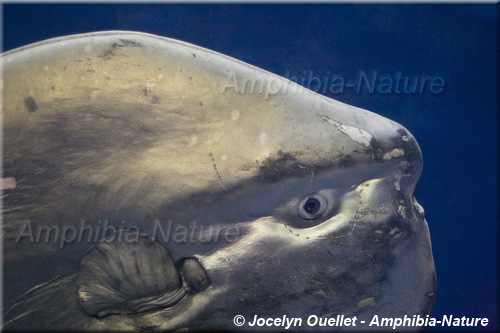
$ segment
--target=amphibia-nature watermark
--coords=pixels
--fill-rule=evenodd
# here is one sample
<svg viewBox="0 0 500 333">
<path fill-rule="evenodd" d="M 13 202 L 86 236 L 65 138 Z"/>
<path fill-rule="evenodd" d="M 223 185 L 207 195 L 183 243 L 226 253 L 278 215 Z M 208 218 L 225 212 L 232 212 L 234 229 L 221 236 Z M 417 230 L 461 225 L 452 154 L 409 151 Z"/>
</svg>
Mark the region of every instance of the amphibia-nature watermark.
<svg viewBox="0 0 500 333">
<path fill-rule="evenodd" d="M 292 75 L 290 71 L 286 71 L 283 76 L 286 80 L 282 80 L 282 78 L 277 76 L 271 76 L 257 75 L 253 77 L 242 76 L 235 72 L 228 72 L 227 79 L 222 85 L 220 89 L 220 93 L 224 93 L 228 90 L 233 90 L 237 93 L 242 94 L 262 94 L 265 99 L 280 92 L 283 93 L 302 93 L 308 90 L 324 94 L 342 94 L 350 91 L 359 94 L 365 93 L 372 94 L 423 94 L 427 93 L 438 94 L 444 91 L 446 84 L 444 78 L 438 75 L 404 75 L 402 71 L 398 71 L 393 74 L 380 73 L 376 70 L 371 71 L 359 70 L 353 80 L 343 75 L 326 73 L 322 75 L 318 75 L 311 71 L 305 71 L 297 75 Z"/>
<path fill-rule="evenodd" d="M 79 223 L 59 226 L 57 225 L 50 226 L 37 224 L 27 220 L 22 225 L 16 238 L 16 242 L 24 241 L 35 242 L 55 243 L 61 248 L 68 244 L 85 242 L 94 243 L 100 241 L 110 242 L 114 241 L 123 242 L 139 242 L 139 237 L 143 232 L 139 227 L 126 225 L 124 220 L 119 226 L 117 223 L 110 224 L 107 220 L 100 220 L 95 223 L 89 223 L 84 220 L 79 221 Z M 158 219 L 154 219 L 152 225 L 151 236 L 158 241 L 165 242 L 188 243 L 210 243 L 222 241 L 225 242 L 236 242 L 240 235 L 239 227 L 235 225 L 225 226 L 218 226 L 208 225 L 198 226 L 196 220 L 188 225 L 174 225 L 173 221 L 169 220 L 163 223 Z M 130 231 L 123 234 L 124 228 Z"/>
</svg>

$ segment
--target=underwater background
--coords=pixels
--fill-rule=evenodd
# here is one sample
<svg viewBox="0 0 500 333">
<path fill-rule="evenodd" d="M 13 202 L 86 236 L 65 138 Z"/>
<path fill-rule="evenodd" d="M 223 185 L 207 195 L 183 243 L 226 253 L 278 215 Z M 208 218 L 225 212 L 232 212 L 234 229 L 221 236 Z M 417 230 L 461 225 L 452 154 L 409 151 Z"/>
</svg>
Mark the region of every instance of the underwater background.
<svg viewBox="0 0 500 333">
<path fill-rule="evenodd" d="M 488 330 L 498 327 L 498 96 L 498 5 L 402 4 L 393 5 L 353 4 L 225 4 L 121 4 L 84 5 L 80 4 L 4 4 L 3 9 L 3 49 L 7 50 L 52 37 L 102 30 L 135 30 L 178 39 L 211 49 L 296 81 L 331 98 L 375 112 L 400 123 L 412 132 L 421 146 L 424 158 L 424 169 L 416 190 L 416 198 L 425 210 L 430 230 L 438 281 L 437 297 L 433 317 L 446 315 L 489 318 Z"/>
</svg>

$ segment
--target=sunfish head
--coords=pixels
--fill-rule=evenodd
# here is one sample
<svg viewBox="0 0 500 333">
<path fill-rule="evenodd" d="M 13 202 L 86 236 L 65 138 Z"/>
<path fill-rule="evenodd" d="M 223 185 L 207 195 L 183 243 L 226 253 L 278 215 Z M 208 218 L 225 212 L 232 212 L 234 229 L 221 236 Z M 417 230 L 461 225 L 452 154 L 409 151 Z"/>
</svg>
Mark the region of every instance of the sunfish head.
<svg viewBox="0 0 500 333">
<path fill-rule="evenodd" d="M 412 195 L 422 169 L 422 155 L 416 140 L 403 126 L 370 112 L 319 95 L 282 78 L 223 55 L 175 40 L 133 32 L 104 32 L 53 39 L 11 51 L 2 56 L 4 131 L 4 179 L 14 186 L 5 187 L 4 210 L 5 280 L 8 328 L 26 328 L 33 324 L 33 316 L 44 319 L 36 327 L 63 328 L 174 329 L 228 327 L 236 314 L 249 319 L 254 315 L 295 317 L 345 315 L 369 319 L 375 314 L 390 316 L 426 314 L 432 310 L 435 290 L 435 274 L 428 229 L 423 210 Z M 106 242 L 107 231 L 138 230 L 137 237 Z M 54 306 L 45 306 L 48 297 Z"/>
</svg>

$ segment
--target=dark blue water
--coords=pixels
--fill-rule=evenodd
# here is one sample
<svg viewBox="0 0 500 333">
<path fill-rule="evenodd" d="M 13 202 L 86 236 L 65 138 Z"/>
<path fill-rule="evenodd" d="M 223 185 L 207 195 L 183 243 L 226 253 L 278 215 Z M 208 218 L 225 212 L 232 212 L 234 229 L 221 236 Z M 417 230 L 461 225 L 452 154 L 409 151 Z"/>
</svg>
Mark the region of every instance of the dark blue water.
<svg viewBox="0 0 500 333">
<path fill-rule="evenodd" d="M 497 7 L 492 5 L 296 5 L 4 5 L 4 50 L 56 36 L 101 30 L 136 30 L 175 38 L 221 52 L 278 74 L 305 80 L 305 84 L 338 100 L 377 112 L 406 126 L 420 143 L 424 156 L 424 170 L 416 192 L 417 198 L 425 209 L 431 233 L 438 278 L 438 290 L 434 316 L 447 315 L 490 318 L 490 329 L 497 326 L 498 238 L 497 102 L 498 84 Z M 369 91 L 366 85 L 362 90 L 333 88 L 324 82 L 338 76 L 354 83 L 360 74 L 395 77 L 399 71 L 402 78 L 421 80 L 425 77 L 443 79 L 444 87 L 431 91 L 428 85 L 414 93 L 396 93 L 394 85 L 390 94 L 387 89 Z"/>
</svg>

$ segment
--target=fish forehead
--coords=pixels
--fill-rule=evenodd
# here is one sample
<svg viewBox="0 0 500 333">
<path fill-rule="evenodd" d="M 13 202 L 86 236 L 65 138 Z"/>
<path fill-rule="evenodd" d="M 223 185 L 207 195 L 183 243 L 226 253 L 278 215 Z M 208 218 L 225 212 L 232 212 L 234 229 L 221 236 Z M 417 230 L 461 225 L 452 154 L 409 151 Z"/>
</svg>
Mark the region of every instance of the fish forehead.
<svg viewBox="0 0 500 333">
<path fill-rule="evenodd" d="M 280 151 L 301 155 L 301 160 L 318 163 L 346 155 L 363 160 L 371 157 L 369 144 L 371 139 L 401 126 L 372 113 L 323 97 L 282 78 L 218 53 L 175 40 L 139 33 L 108 32 L 61 38 L 19 49 L 4 56 L 4 77 L 6 93 L 5 109 L 15 109 L 35 101 L 37 109 L 36 115 L 22 110 L 6 113 L 6 157 L 16 145 L 8 139 L 17 140 L 17 135 L 9 135 L 10 131 L 18 131 L 25 126 L 30 117 L 65 117 L 74 123 L 81 121 L 88 123 L 89 129 L 95 132 L 107 126 L 106 120 L 141 124 L 141 128 L 129 131 L 151 131 L 156 140 L 143 149 L 138 160 L 144 164 L 164 167 L 169 164 L 165 157 L 176 160 L 178 166 L 192 164 L 192 155 L 203 156 L 204 162 L 197 166 L 196 175 L 212 174 L 214 163 L 219 172 L 226 173 L 227 182 L 235 182 L 257 170 L 258 163 Z M 273 83 L 279 90 L 272 88 Z"/>
</svg>

